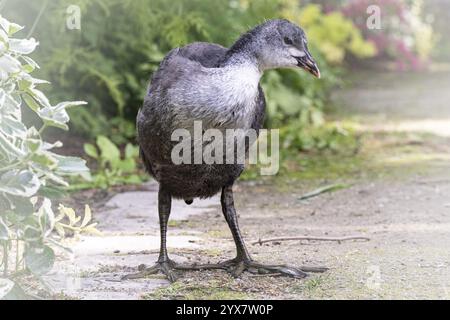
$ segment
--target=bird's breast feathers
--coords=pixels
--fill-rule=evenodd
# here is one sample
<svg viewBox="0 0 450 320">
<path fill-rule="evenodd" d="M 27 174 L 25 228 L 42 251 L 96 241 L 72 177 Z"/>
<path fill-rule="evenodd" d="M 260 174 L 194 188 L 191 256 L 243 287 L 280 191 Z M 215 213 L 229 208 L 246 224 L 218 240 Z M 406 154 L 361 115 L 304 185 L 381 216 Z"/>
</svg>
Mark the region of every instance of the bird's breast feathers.
<svg viewBox="0 0 450 320">
<path fill-rule="evenodd" d="M 250 115 L 255 113 L 256 101 L 259 93 L 258 88 L 259 82 L 261 75 L 258 69 L 250 66 L 246 67 L 231 66 L 224 68 L 212 68 L 204 70 L 204 72 L 181 79 L 178 85 L 174 86 L 170 93 L 172 106 L 173 104 L 175 117 L 177 127 L 182 127 L 183 119 L 190 123 L 192 119 L 200 120 L 204 121 L 207 125 L 213 127 L 222 126 L 240 128 L 246 128 L 250 127 L 252 118 Z"/>
<path fill-rule="evenodd" d="M 231 105 L 249 106 L 253 105 L 258 95 L 258 86 L 261 75 L 257 69 L 253 67 L 231 67 L 228 71 L 224 73 L 221 80 L 222 84 L 224 98 L 232 98 Z"/>
</svg>

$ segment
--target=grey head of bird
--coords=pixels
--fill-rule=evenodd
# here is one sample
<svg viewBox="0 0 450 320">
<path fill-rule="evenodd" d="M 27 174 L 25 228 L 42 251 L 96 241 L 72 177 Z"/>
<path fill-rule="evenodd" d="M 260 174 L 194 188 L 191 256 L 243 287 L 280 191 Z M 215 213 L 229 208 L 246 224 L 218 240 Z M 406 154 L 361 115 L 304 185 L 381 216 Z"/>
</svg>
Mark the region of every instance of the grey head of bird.
<svg viewBox="0 0 450 320">
<path fill-rule="evenodd" d="M 304 69 L 320 79 L 320 71 L 308 48 L 308 41 L 305 33 L 302 28 L 287 20 L 283 19 L 274 19 L 266 22 L 260 25 L 241 36 L 230 49 L 227 54 L 226 61 L 233 63 L 243 59 L 251 59 L 256 63 L 261 71 L 278 68 L 292 68 L 299 67 Z"/>
</svg>

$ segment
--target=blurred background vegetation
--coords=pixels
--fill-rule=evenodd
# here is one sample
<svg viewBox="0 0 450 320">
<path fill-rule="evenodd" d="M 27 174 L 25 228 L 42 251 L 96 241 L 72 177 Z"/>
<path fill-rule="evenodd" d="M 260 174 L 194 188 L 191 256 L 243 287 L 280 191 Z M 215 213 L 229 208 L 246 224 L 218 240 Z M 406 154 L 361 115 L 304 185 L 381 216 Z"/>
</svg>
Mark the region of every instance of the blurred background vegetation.
<svg viewBox="0 0 450 320">
<path fill-rule="evenodd" d="M 388 68 L 403 71 L 426 70 L 431 59 L 447 59 L 450 48 L 443 46 L 432 55 L 433 46 L 450 42 L 439 41 L 441 37 L 448 37 L 445 14 L 435 18 L 437 12 L 450 11 L 449 1 L 389 0 L 342 0 L 338 1 L 276 0 L 92 0 L 3 0 L 2 14 L 7 18 L 27 27 L 26 32 L 40 40 L 40 46 L 33 57 L 41 64 L 42 69 L 37 72 L 38 77 L 51 81 L 52 85 L 48 87 L 49 98 L 56 101 L 82 99 L 89 103 L 88 107 L 71 110 L 71 129 L 65 145 L 82 146 L 86 142 L 92 143 L 85 151 L 94 158 L 100 156 L 92 144 L 96 141 L 99 151 L 112 149 L 110 144 L 103 148 L 98 143 L 100 135 L 124 150 L 125 145 L 135 142 L 135 117 L 142 103 L 151 74 L 157 69 L 160 61 L 170 49 L 196 41 L 207 41 L 229 46 L 245 31 L 267 19 L 284 17 L 302 26 L 308 34 L 313 55 L 317 58 L 323 76 L 320 81 L 314 80 L 307 74 L 299 70 L 282 70 L 268 72 L 262 79 L 268 102 L 267 127 L 281 128 L 283 146 L 292 153 L 314 150 L 342 150 L 341 145 L 357 147 L 350 130 L 327 123 L 328 98 L 332 88 L 343 85 L 344 75 L 353 65 Z M 371 4 L 378 4 L 382 10 L 382 30 L 367 30 L 367 8 Z M 81 9 L 81 30 L 66 29 L 67 9 L 68 5 L 78 5 Z M 441 36 L 433 28 L 443 31 Z"/>
</svg>

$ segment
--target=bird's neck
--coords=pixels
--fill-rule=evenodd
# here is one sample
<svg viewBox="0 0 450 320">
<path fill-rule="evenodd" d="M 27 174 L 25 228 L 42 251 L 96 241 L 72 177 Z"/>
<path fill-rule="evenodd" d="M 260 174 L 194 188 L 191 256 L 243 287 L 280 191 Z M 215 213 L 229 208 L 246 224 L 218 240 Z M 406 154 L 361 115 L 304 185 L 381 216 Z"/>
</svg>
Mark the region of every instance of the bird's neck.
<svg viewBox="0 0 450 320">
<path fill-rule="evenodd" d="M 232 113 L 235 124 L 239 127 L 248 127 L 250 124 L 251 116 L 254 112 L 258 95 L 258 86 L 262 74 L 255 64 L 239 61 L 239 63 L 233 63 L 221 68 L 223 72 L 220 81 L 220 92 L 215 92 L 215 96 L 222 98 L 222 103 L 218 103 L 222 106 L 222 111 L 227 111 L 227 117 Z"/>
<path fill-rule="evenodd" d="M 234 66 L 241 67 L 246 69 L 251 68 L 256 69 L 262 74 L 264 70 L 260 63 L 255 47 L 256 47 L 254 43 L 255 41 L 254 37 L 251 33 L 247 33 L 239 39 L 230 47 L 221 63 L 221 67 Z"/>
<path fill-rule="evenodd" d="M 227 66 L 245 66 L 243 67 L 251 66 L 257 68 L 255 69 L 259 69 L 259 64 L 257 59 L 255 55 L 249 51 L 240 51 L 238 52 L 233 52 L 227 55 L 222 63 L 222 66 L 226 67 Z"/>
<path fill-rule="evenodd" d="M 263 74 L 254 60 L 247 56 L 239 54 L 233 54 L 225 63 L 221 69 L 223 70 L 224 83 L 224 87 L 233 92 L 235 96 L 247 97 L 254 94 L 257 90 L 258 85 Z"/>
<path fill-rule="evenodd" d="M 253 86 L 257 86 L 263 74 L 263 71 L 260 67 L 258 61 L 254 55 L 247 51 L 238 51 L 226 56 L 226 59 L 222 62 L 222 67 L 229 76 L 231 81 L 235 83 L 237 86 L 242 85 L 246 86 L 250 85 Z"/>
<path fill-rule="evenodd" d="M 248 41 L 244 43 L 241 38 L 237 43 L 230 48 L 220 64 L 222 72 L 221 78 L 221 87 L 224 92 L 223 97 L 227 97 L 227 105 L 232 106 L 235 108 L 239 107 L 240 111 L 246 111 L 242 109 L 249 109 L 248 111 L 254 107 L 258 92 L 258 86 L 264 71 L 260 68 L 257 57 L 252 51 Z"/>
</svg>

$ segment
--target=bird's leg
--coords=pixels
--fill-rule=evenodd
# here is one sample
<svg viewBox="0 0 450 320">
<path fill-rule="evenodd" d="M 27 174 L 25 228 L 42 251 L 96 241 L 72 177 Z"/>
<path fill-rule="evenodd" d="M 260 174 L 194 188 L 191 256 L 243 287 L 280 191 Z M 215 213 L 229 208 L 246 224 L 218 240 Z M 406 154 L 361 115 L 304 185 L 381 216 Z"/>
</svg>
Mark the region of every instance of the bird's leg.
<svg viewBox="0 0 450 320">
<path fill-rule="evenodd" d="M 245 244 L 239 228 L 236 211 L 235 211 L 233 195 L 232 186 L 228 186 L 223 188 L 221 198 L 222 211 L 226 221 L 231 231 L 236 247 L 237 255 L 235 259 L 232 260 L 236 261 L 248 262 L 252 261 Z"/>
<path fill-rule="evenodd" d="M 246 271 L 256 274 L 272 274 L 288 276 L 296 278 L 302 278 L 308 275 L 304 272 L 323 272 L 327 270 L 327 268 L 317 267 L 303 267 L 297 268 L 284 265 L 266 265 L 258 263 L 252 260 L 246 247 L 238 225 L 237 216 L 234 205 L 232 186 L 223 187 L 221 199 L 222 209 L 225 218 L 230 228 L 236 246 L 237 254 L 236 258 L 217 264 L 196 265 L 188 267 L 176 266 L 177 269 L 195 270 L 216 269 L 224 269 L 229 271 L 234 277 L 238 277 L 245 271 Z"/>
<path fill-rule="evenodd" d="M 232 186 L 223 187 L 221 199 L 222 209 L 225 218 L 229 226 L 236 245 L 237 254 L 236 258 L 230 261 L 234 265 L 229 269 L 232 275 L 236 277 L 240 276 L 244 270 L 253 273 L 275 273 L 298 278 L 302 278 L 306 276 L 306 273 L 299 269 L 293 267 L 283 266 L 274 266 L 264 265 L 254 262 L 250 256 L 246 247 L 239 228 L 236 211 L 234 205 Z"/>
<path fill-rule="evenodd" d="M 221 202 L 223 214 L 228 225 L 231 230 L 234 241 L 236 245 L 237 253 L 236 258 L 216 264 L 203 264 L 187 266 L 179 265 L 176 266 L 177 269 L 186 270 L 197 270 L 220 269 L 228 270 L 237 276 L 245 269 L 245 263 L 250 263 L 252 260 L 249 254 L 239 229 L 236 212 L 235 212 L 233 196 L 232 190 L 232 186 L 222 188 Z"/>
<path fill-rule="evenodd" d="M 162 273 L 166 275 L 171 283 L 177 279 L 174 269 L 175 263 L 169 259 L 167 249 L 167 228 L 168 220 L 170 215 L 171 207 L 171 195 L 164 188 L 160 186 L 158 197 L 158 206 L 160 226 L 160 234 L 161 238 L 160 249 L 160 254 L 156 264 L 150 268 L 140 267 L 139 273 L 130 274 L 123 277 L 122 279 L 134 279 L 143 278 L 149 275 L 158 273 Z"/>
</svg>

